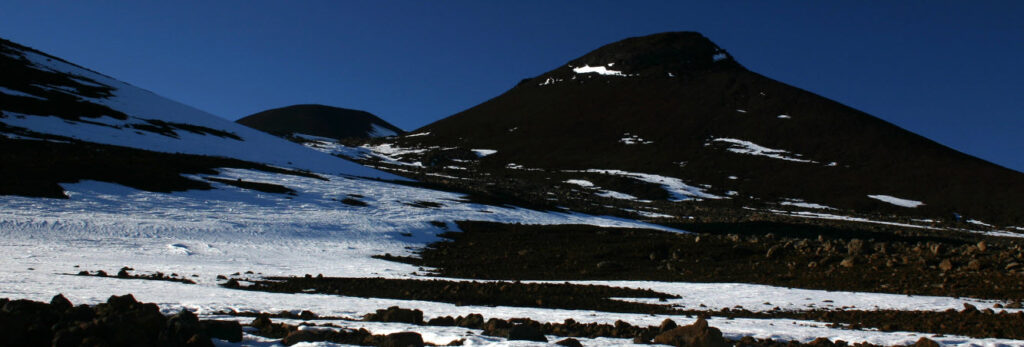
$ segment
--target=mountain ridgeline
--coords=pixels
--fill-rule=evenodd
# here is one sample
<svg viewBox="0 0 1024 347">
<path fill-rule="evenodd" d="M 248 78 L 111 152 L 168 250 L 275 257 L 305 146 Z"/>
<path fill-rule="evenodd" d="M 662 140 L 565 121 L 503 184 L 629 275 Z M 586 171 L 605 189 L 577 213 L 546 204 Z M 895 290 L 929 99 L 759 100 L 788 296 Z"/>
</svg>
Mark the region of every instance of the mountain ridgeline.
<svg viewBox="0 0 1024 347">
<path fill-rule="evenodd" d="M 674 32 L 626 39 L 602 47 L 549 72 L 524 80 L 503 95 L 414 131 L 415 135 L 399 140 L 403 146 L 484 148 L 498 151 L 480 160 L 483 167 L 503 168 L 513 163 L 528 169 L 566 170 L 610 169 L 675 177 L 744 206 L 756 207 L 773 206 L 782 201 L 814 202 L 824 210 L 849 210 L 875 214 L 951 220 L 960 216 L 1006 225 L 1024 224 L 1020 197 L 1024 195 L 1024 174 L 964 154 L 850 107 L 750 71 L 738 63 L 730 54 L 697 32 Z"/>
<path fill-rule="evenodd" d="M 311 135 L 335 139 L 354 138 L 362 139 L 400 135 L 406 133 L 397 127 L 368 112 L 328 106 L 307 104 L 296 105 L 263 111 L 240 119 L 235 122 L 249 127 L 279 136 L 289 136 L 297 134 Z"/>
</svg>

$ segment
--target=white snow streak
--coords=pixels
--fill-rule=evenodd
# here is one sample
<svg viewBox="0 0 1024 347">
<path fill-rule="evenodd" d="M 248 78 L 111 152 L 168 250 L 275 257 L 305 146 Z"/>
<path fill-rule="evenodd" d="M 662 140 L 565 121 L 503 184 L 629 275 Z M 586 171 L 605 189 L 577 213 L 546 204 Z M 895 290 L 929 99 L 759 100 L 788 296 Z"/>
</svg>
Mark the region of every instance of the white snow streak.
<svg viewBox="0 0 1024 347">
<path fill-rule="evenodd" d="M 573 68 L 573 71 L 578 74 L 591 73 L 597 73 L 601 75 L 614 76 L 627 76 L 620 71 L 610 70 L 603 66 L 596 66 L 592 67 L 588 65 L 584 65 L 583 67 Z"/>
<path fill-rule="evenodd" d="M 722 197 L 705 192 L 703 189 L 685 184 L 681 179 L 670 177 L 651 174 L 630 172 L 618 170 L 590 169 L 581 172 L 587 172 L 628 177 L 642 181 L 661 185 L 671 196 L 670 201 L 683 201 L 695 198 L 716 199 L 721 199 Z M 581 171 L 569 171 L 567 172 L 579 172 Z"/>
<path fill-rule="evenodd" d="M 907 199 L 899 198 L 887 195 L 868 195 L 868 197 L 874 199 L 898 206 L 910 208 L 915 208 L 924 205 L 924 203 L 920 201 L 911 200 Z"/>
<path fill-rule="evenodd" d="M 733 138 L 715 138 L 711 142 L 720 142 L 728 144 L 726 150 L 734 153 L 766 157 L 796 162 L 815 163 L 815 161 L 797 158 L 790 155 L 789 151 L 778 149 L 774 149 L 758 145 L 752 142 Z M 794 155 L 799 156 L 799 154 Z"/>
</svg>

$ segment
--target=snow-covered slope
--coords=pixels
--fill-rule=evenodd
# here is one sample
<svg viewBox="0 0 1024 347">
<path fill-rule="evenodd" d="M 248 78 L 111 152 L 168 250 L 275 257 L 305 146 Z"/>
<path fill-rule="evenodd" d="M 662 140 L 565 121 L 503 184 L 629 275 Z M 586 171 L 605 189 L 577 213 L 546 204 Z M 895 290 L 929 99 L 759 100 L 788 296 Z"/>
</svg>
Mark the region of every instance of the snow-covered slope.
<svg viewBox="0 0 1024 347">
<path fill-rule="evenodd" d="M 0 108 L 2 112 L 0 134 L 17 134 L 19 138 L 31 137 L 10 128 L 23 128 L 35 133 L 65 137 L 85 141 L 162 152 L 220 156 L 316 172 L 393 179 L 395 176 L 314 151 L 290 142 L 226 120 L 186 105 L 165 98 L 153 93 L 34 50 L 4 41 L 0 41 L 0 52 L 7 76 L 0 77 Z M 84 108 L 96 109 L 105 107 L 114 112 L 104 110 L 76 115 L 73 110 L 58 116 L 47 112 L 52 109 L 62 108 L 69 103 Z"/>
</svg>

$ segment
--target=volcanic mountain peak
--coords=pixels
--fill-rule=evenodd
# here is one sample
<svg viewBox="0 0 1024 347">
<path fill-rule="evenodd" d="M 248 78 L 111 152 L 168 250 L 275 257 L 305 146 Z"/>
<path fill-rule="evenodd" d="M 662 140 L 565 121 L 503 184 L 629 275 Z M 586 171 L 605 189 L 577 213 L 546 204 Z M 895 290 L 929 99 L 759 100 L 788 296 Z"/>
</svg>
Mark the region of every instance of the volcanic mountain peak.
<svg viewBox="0 0 1024 347">
<path fill-rule="evenodd" d="M 699 33 L 693 32 L 670 32 L 638 37 L 629 38 L 606 45 L 568 63 L 566 67 L 553 71 L 554 75 L 563 75 L 571 70 L 575 74 L 596 73 L 604 75 L 631 76 L 671 76 L 718 69 L 743 68 L 729 53 Z"/>
<path fill-rule="evenodd" d="M 397 127 L 368 112 L 357 110 L 314 104 L 304 104 L 284 107 L 263 111 L 235 121 L 249 127 L 280 136 L 287 136 L 297 134 L 311 135 L 336 139 L 347 138 L 366 138 L 383 137 L 399 135 L 406 133 Z"/>
</svg>

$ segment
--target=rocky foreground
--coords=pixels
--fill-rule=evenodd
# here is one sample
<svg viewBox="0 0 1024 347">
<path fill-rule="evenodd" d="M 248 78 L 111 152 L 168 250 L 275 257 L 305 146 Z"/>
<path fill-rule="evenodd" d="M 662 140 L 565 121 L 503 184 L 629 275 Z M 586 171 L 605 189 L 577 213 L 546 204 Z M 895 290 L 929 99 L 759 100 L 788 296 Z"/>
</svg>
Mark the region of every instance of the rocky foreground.
<svg viewBox="0 0 1024 347">
<path fill-rule="evenodd" d="M 330 323 L 317 324 L 306 322 L 298 324 L 274 323 L 271 318 L 311 320 L 339 320 L 338 318 L 320 317 L 307 310 L 298 315 L 284 312 L 276 314 L 260 313 L 249 323 L 244 326 L 235 320 L 202 320 L 186 309 L 166 317 L 156 304 L 139 302 L 129 295 L 111 296 L 105 304 L 75 306 L 62 295 L 57 295 L 48 303 L 25 300 L 0 299 L 0 325 L 4 328 L 0 338 L 0 345 L 9 346 L 214 346 L 214 339 L 234 343 L 243 342 L 243 331 L 253 335 L 271 339 L 288 346 L 303 342 L 328 342 L 341 344 L 375 346 L 426 346 L 420 333 L 409 331 L 378 336 L 365 329 L 346 329 Z M 619 321 L 614 324 L 579 323 L 569 319 L 562 323 L 542 323 L 527 318 L 501 319 L 486 319 L 480 314 L 455 317 L 437 317 L 424 322 L 422 311 L 391 307 L 364 316 L 363 321 L 390 322 L 426 326 L 455 326 L 482 330 L 483 334 L 513 340 L 547 342 L 550 335 L 566 337 L 553 343 L 564 346 L 584 346 L 576 337 L 607 337 L 631 339 L 633 343 L 712 347 L 743 346 L 849 346 L 846 342 L 820 338 L 806 344 L 793 341 L 779 341 L 746 337 L 739 340 L 726 340 L 719 329 L 712 327 L 701 317 L 692 325 L 680 326 L 668 318 L 658 326 L 640 327 Z M 939 346 L 933 341 L 922 338 L 912 346 Z M 447 345 L 462 345 L 464 340 L 455 340 Z M 875 346 L 867 343 L 857 343 L 852 346 Z"/>
</svg>

